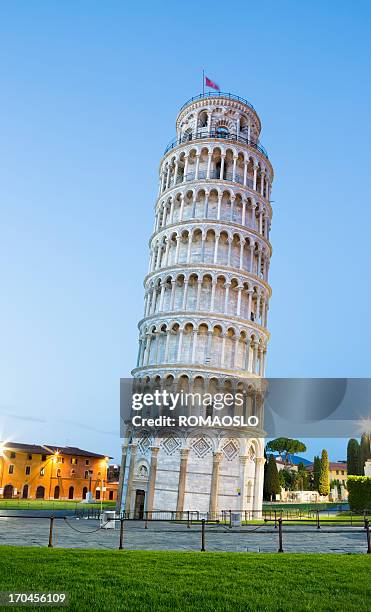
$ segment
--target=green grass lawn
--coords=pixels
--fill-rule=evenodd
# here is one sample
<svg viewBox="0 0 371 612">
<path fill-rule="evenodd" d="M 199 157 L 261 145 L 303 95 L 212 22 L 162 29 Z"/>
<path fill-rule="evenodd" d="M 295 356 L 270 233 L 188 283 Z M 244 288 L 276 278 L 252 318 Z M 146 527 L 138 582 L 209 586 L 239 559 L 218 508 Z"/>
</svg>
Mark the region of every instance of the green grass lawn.
<svg viewBox="0 0 371 612">
<path fill-rule="evenodd" d="M 371 597 L 370 577 L 371 555 L 336 555 L 215 553 L 120 551 L 101 551 L 0 547 L 0 583 L 2 591 L 68 591 L 70 600 L 69 610 L 109 611 L 118 610 L 155 612 L 160 610 L 209 612 L 220 611 L 299 611 L 369 610 Z"/>
</svg>

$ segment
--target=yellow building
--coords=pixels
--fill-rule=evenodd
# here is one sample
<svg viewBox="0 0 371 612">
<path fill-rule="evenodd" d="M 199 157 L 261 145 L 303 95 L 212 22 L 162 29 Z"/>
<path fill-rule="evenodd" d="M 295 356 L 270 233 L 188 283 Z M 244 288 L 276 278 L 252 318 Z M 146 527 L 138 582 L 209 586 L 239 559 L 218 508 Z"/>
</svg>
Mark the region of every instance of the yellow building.
<svg viewBox="0 0 371 612">
<path fill-rule="evenodd" d="M 335 480 L 341 481 L 340 483 L 345 485 L 347 478 L 347 462 L 329 462 L 329 473 L 330 483 Z"/>
<path fill-rule="evenodd" d="M 37 445 L 8 442 L 0 444 L 0 498 L 7 499 L 22 499 L 73 500 L 80 501 L 87 498 L 89 492 L 94 500 L 115 500 L 117 492 L 113 486 L 107 487 L 107 473 L 109 457 L 73 447 L 59 447 L 52 445 Z"/>
</svg>

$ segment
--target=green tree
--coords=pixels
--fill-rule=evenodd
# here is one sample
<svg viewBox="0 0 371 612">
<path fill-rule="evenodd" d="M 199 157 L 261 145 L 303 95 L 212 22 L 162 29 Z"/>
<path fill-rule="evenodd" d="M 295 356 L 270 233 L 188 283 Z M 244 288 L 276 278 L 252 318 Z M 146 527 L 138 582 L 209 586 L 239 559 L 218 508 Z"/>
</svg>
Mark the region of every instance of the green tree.
<svg viewBox="0 0 371 612">
<path fill-rule="evenodd" d="M 321 470 L 321 460 L 319 456 L 315 456 L 314 458 L 313 467 L 313 486 L 315 491 L 318 491 L 319 487 L 319 483 Z"/>
<path fill-rule="evenodd" d="M 360 475 L 360 446 L 358 440 L 353 438 L 348 441 L 347 450 L 347 475 Z"/>
<path fill-rule="evenodd" d="M 286 465 L 289 463 L 289 455 L 293 455 L 302 452 L 306 452 L 306 446 L 300 441 L 295 439 L 283 438 L 278 438 L 271 441 L 267 444 L 267 448 L 273 452 L 277 452 L 281 457 Z"/>
<path fill-rule="evenodd" d="M 267 468 L 265 475 L 264 488 L 265 498 L 271 501 L 276 494 L 280 493 L 281 489 L 280 481 L 277 467 L 275 458 L 272 454 L 269 458 Z"/>
<path fill-rule="evenodd" d="M 298 466 L 298 470 L 296 474 L 295 484 L 296 486 L 296 490 L 304 491 L 308 490 L 309 482 L 309 477 L 308 472 L 307 472 L 303 463 L 299 463 Z"/>
<path fill-rule="evenodd" d="M 364 476 L 364 467 L 367 460 L 371 458 L 371 451 L 370 446 L 371 436 L 366 433 L 362 434 L 359 452 L 360 464 L 359 475 Z"/>
<path fill-rule="evenodd" d="M 285 468 L 281 470 L 280 469 L 279 476 L 281 485 L 284 489 L 289 490 L 293 490 L 294 482 L 294 478 L 293 474 L 295 474 L 290 470 Z"/>
<path fill-rule="evenodd" d="M 318 489 L 320 494 L 325 496 L 329 494 L 330 489 L 329 482 L 329 464 L 328 455 L 327 451 L 323 448 L 321 458 L 321 467 L 319 483 L 319 487 Z"/>
</svg>

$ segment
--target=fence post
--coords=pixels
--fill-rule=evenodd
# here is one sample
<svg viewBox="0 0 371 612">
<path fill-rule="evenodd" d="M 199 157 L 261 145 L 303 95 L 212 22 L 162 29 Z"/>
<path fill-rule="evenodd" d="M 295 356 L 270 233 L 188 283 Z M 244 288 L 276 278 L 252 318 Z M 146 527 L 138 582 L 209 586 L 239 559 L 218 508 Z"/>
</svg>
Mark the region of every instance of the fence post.
<svg viewBox="0 0 371 612">
<path fill-rule="evenodd" d="M 146 511 L 145 514 L 146 514 L 145 523 L 145 529 L 149 528 L 148 527 L 148 511 Z"/>
<path fill-rule="evenodd" d="M 319 514 L 319 510 L 317 510 L 317 529 L 320 529 L 320 521 Z"/>
<path fill-rule="evenodd" d="M 203 553 L 206 549 L 205 548 L 205 519 L 202 519 L 201 539 L 201 550 Z"/>
<path fill-rule="evenodd" d="M 233 511 L 229 510 L 229 528 L 232 528 L 232 512 Z"/>
<path fill-rule="evenodd" d="M 54 521 L 54 517 L 52 516 L 50 517 L 50 521 L 49 538 L 48 547 L 51 548 L 53 547 L 53 533 Z"/>
<path fill-rule="evenodd" d="M 278 519 L 279 535 L 279 544 L 278 553 L 282 553 L 285 551 L 283 551 L 282 532 L 282 518 L 280 518 Z"/>
<path fill-rule="evenodd" d="M 278 511 L 274 510 L 274 528 L 277 528 L 277 512 Z"/>
<path fill-rule="evenodd" d="M 120 521 L 120 535 L 119 550 L 122 550 L 123 548 L 124 530 L 124 520 L 121 516 Z"/>
<path fill-rule="evenodd" d="M 367 553 L 370 554 L 371 554 L 371 540 L 370 533 L 369 520 L 365 518 L 365 527 L 367 539 Z"/>
</svg>

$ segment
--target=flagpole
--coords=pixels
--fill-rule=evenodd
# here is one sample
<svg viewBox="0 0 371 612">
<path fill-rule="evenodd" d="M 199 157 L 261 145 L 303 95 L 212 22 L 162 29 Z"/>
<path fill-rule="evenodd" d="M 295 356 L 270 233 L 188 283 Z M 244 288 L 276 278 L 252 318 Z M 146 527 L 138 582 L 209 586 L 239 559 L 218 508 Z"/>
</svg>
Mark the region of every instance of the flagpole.
<svg viewBox="0 0 371 612">
<path fill-rule="evenodd" d="M 202 88 L 203 86 L 202 92 L 204 97 L 204 87 L 205 81 L 204 74 L 204 70 L 203 68 L 202 75 L 202 79 L 203 83 Z"/>
</svg>

